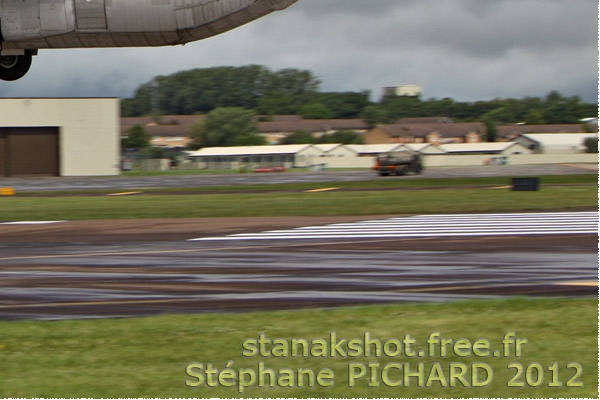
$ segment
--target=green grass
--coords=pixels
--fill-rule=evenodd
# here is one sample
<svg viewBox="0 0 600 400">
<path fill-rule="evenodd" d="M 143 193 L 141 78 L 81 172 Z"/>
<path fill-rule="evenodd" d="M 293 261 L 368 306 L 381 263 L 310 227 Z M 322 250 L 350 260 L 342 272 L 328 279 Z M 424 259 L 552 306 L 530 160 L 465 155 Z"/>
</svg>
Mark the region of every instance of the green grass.
<svg viewBox="0 0 600 400">
<path fill-rule="evenodd" d="M 468 189 L 336 191 L 316 193 L 298 192 L 247 193 L 126 196 L 7 197 L 0 199 L 0 220 L 64 220 L 204 217 L 285 216 L 303 215 L 310 216 L 446 213 L 546 210 L 588 207 L 596 207 L 598 202 L 596 185 L 584 186 L 555 186 L 532 192 L 515 192 L 508 189 Z"/>
<path fill-rule="evenodd" d="M 258 313 L 182 315 L 110 320 L 75 320 L 55 322 L 0 322 L 0 397 L 337 397 L 567 397 L 598 397 L 597 300 L 551 299 L 527 300 L 518 298 L 501 301 L 476 301 L 439 304 L 410 304 L 286 312 L 262 312 Z M 245 339 L 257 339 L 262 332 L 269 338 L 302 338 L 308 341 L 328 337 L 334 331 L 339 339 L 363 338 L 366 331 L 383 342 L 389 339 L 404 339 L 406 334 L 417 341 L 410 349 L 417 351 L 426 349 L 426 340 L 432 332 L 438 332 L 447 339 L 489 340 L 491 350 L 501 349 L 501 341 L 507 332 L 515 332 L 517 338 L 526 339 L 521 357 L 457 356 L 450 351 L 446 357 L 376 357 L 342 357 L 339 352 L 333 357 L 243 357 L 241 346 Z M 410 387 L 369 387 L 365 379 L 357 381 L 351 389 L 348 384 L 349 363 L 379 363 L 383 366 L 391 362 L 409 362 L 415 370 L 417 362 L 423 362 L 428 372 L 432 362 L 438 362 L 447 371 L 451 363 L 486 363 L 493 371 L 493 380 L 483 388 L 448 387 L 435 382 L 429 387 L 419 387 L 415 378 Z M 235 388 L 217 387 L 187 387 L 186 382 L 196 383 L 196 379 L 186 374 L 186 367 L 191 363 L 211 364 L 222 370 L 229 360 L 235 369 L 248 368 L 256 370 L 259 362 L 276 371 L 285 368 L 331 369 L 335 375 L 332 387 L 292 388 L 249 387 L 241 395 Z M 516 373 L 507 366 L 516 361 L 525 367 L 535 362 L 545 368 L 543 385 L 507 388 L 507 383 Z M 566 365 L 572 362 L 582 365 L 583 374 L 577 379 L 584 387 L 566 387 L 566 382 L 575 374 Z M 557 362 L 557 376 L 563 387 L 547 387 L 553 374 L 547 369 Z M 524 374 L 517 382 L 527 382 Z M 394 371 L 390 378 L 400 379 Z"/>
<path fill-rule="evenodd" d="M 156 194 L 181 193 L 213 193 L 217 192 L 240 193 L 283 191 L 298 191 L 330 187 L 353 190 L 361 190 L 413 188 L 425 188 L 477 186 L 483 187 L 511 185 L 510 177 L 477 177 L 443 178 L 425 178 L 409 176 L 411 177 L 387 177 L 370 180 L 319 182 L 311 182 L 276 184 L 223 185 L 219 186 L 186 187 L 168 188 L 139 188 L 133 187 L 126 189 L 89 189 L 65 191 L 18 192 L 17 197 L 30 197 L 70 195 L 103 195 L 118 192 L 139 191 Z M 541 184 L 545 186 L 550 185 L 598 185 L 598 177 L 594 174 L 576 174 L 574 175 L 555 175 L 539 177 Z M 91 179 L 101 179 L 107 181 L 120 179 L 117 177 L 96 177 Z"/>
</svg>

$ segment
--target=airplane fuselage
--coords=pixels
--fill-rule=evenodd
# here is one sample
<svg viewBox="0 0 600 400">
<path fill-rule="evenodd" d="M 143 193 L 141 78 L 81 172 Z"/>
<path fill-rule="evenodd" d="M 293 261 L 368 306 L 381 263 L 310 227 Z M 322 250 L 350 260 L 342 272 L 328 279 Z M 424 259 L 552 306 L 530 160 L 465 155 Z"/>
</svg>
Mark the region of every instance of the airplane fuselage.
<svg viewBox="0 0 600 400">
<path fill-rule="evenodd" d="M 214 36 L 242 25 L 275 11 L 287 8 L 298 0 L 0 0 L 0 30 L 1 34 L 0 51 L 0 79 L 11 80 L 20 78 L 18 71 L 9 71 L 17 65 L 16 61 L 31 61 L 31 55 L 36 54 L 38 49 L 61 48 L 118 47 L 131 47 L 177 45 Z"/>
</svg>

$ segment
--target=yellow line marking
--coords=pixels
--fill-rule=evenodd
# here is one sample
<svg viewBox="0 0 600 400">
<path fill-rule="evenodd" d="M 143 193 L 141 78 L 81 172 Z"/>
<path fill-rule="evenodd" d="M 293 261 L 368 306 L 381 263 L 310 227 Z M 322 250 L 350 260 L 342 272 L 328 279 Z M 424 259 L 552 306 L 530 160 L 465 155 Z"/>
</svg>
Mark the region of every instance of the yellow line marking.
<svg viewBox="0 0 600 400">
<path fill-rule="evenodd" d="M 120 196 L 133 195 L 143 193 L 139 191 L 134 191 L 132 192 L 127 192 L 115 193 L 107 194 L 107 196 Z"/>
<path fill-rule="evenodd" d="M 308 190 L 305 192 L 309 193 L 313 193 L 322 192 L 338 190 L 341 188 L 320 188 L 322 189 L 318 189 Z"/>
</svg>

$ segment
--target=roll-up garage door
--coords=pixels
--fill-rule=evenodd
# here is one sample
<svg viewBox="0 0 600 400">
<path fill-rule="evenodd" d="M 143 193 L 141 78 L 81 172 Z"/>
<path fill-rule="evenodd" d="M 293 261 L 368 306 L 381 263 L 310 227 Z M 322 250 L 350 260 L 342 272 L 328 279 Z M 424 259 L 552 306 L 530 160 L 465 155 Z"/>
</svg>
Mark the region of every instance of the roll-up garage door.
<svg viewBox="0 0 600 400">
<path fill-rule="evenodd" d="M 59 129 L 56 127 L 20 127 L 18 128 L 0 128 L 0 176 L 59 176 Z"/>
</svg>

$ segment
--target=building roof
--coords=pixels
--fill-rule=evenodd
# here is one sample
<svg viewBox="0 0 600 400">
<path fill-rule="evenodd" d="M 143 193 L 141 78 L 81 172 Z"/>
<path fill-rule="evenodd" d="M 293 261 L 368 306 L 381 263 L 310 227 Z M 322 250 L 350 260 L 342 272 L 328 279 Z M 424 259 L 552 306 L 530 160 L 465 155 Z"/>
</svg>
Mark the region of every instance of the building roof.
<svg viewBox="0 0 600 400">
<path fill-rule="evenodd" d="M 585 133 L 584 126 L 581 124 L 557 124 L 553 125 L 506 125 L 497 127 L 497 133 L 499 138 L 509 138 L 510 136 L 514 136 L 525 133 Z M 585 125 L 589 129 L 591 129 L 597 132 L 599 127 L 596 125 Z"/>
<path fill-rule="evenodd" d="M 285 154 L 295 154 L 305 150 L 313 146 L 309 144 L 301 144 L 299 145 L 276 145 L 254 146 L 221 147 L 211 147 L 203 148 L 197 151 L 191 152 L 188 154 L 193 157 L 210 156 L 235 156 L 258 155 Z"/>
<path fill-rule="evenodd" d="M 361 119 L 343 119 L 303 120 L 300 116 L 294 115 L 275 115 L 269 117 L 272 121 L 262 122 L 258 122 L 258 133 L 266 134 L 273 133 L 292 133 L 298 131 L 305 131 L 309 133 L 343 130 L 368 130 L 368 126 Z M 140 117 L 125 117 L 121 118 L 121 134 L 125 135 L 130 128 L 136 125 L 143 126 L 146 131 L 152 136 L 187 136 L 191 126 L 195 123 L 204 119 L 207 115 L 164 115 L 160 117 L 160 123 L 156 122 L 154 117 L 150 116 Z"/>
<path fill-rule="evenodd" d="M 326 119 L 318 120 L 314 119 L 308 120 L 294 120 L 262 122 L 258 124 L 260 133 L 279 133 L 283 132 L 290 133 L 298 131 L 304 131 L 312 133 L 317 132 L 323 132 L 337 130 L 367 130 L 368 128 L 367 124 L 363 121 L 359 119 Z"/>
<path fill-rule="evenodd" d="M 160 117 L 159 123 L 156 122 L 155 118 L 151 116 L 141 117 L 125 117 L 121 118 L 121 133 L 122 135 L 126 134 L 129 129 L 136 125 L 142 126 L 150 136 L 187 136 L 190 128 L 193 124 L 202 120 L 207 116 L 203 115 L 164 115 Z"/>
<path fill-rule="evenodd" d="M 403 145 L 400 144 L 371 144 L 367 145 L 345 145 L 350 149 L 358 154 L 376 154 L 395 151 Z"/>
<path fill-rule="evenodd" d="M 320 150 L 325 153 L 332 151 L 340 147 L 341 146 L 343 146 L 343 144 L 339 143 L 335 143 L 331 144 L 327 143 L 328 144 L 315 144 L 314 147 Z"/>
<path fill-rule="evenodd" d="M 475 153 L 482 152 L 500 152 L 504 151 L 509 148 L 515 146 L 522 146 L 518 143 L 514 142 L 481 142 L 479 143 L 468 143 L 446 144 L 437 146 L 442 150 L 447 153 L 460 153 L 471 152 Z"/>
<path fill-rule="evenodd" d="M 437 117 L 423 117 L 403 118 L 396 121 L 396 124 L 430 124 L 449 123 L 453 123 L 453 120 L 448 117 L 439 116 Z"/>
<path fill-rule="evenodd" d="M 437 146 L 433 144 L 429 143 L 406 143 L 401 146 L 413 152 L 425 154 L 438 154 L 445 152 Z"/>
<path fill-rule="evenodd" d="M 598 133 L 573 133 L 567 134 L 545 133 L 539 133 L 537 134 L 522 134 L 519 136 L 529 139 L 547 147 L 552 146 L 556 147 L 560 146 L 571 147 L 584 147 L 583 143 L 585 139 L 590 137 L 594 138 L 598 138 Z"/>
<path fill-rule="evenodd" d="M 442 123 L 440 124 L 402 124 L 378 125 L 377 127 L 392 137 L 423 137 L 423 138 L 432 133 L 436 133 L 445 137 L 451 137 L 464 136 L 472 132 L 482 133 L 486 130 L 484 124 L 480 123 Z"/>
</svg>

